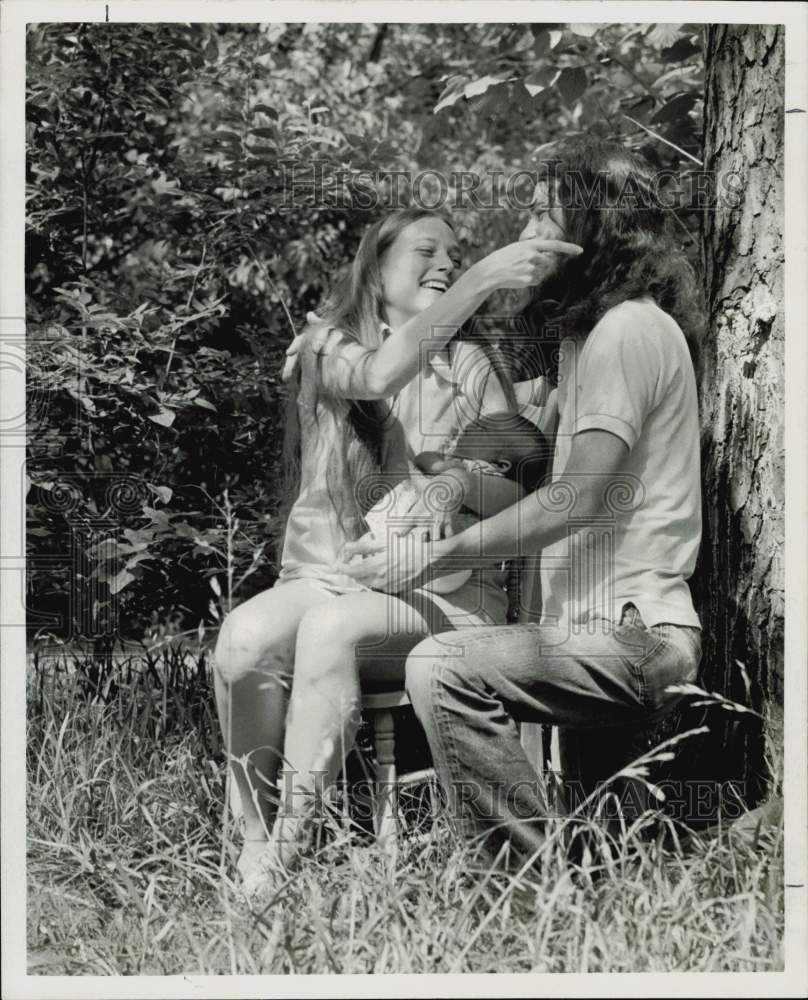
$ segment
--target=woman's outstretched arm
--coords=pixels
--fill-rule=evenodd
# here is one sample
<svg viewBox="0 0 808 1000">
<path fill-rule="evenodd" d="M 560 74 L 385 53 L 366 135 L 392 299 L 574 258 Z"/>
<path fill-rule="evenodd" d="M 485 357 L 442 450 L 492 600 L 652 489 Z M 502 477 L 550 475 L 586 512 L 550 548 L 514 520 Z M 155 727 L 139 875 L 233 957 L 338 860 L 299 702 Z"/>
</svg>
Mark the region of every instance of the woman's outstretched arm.
<svg viewBox="0 0 808 1000">
<path fill-rule="evenodd" d="M 430 306 L 393 331 L 377 349 L 365 347 L 343 331 L 324 326 L 310 328 L 303 337 L 303 352 L 309 352 L 316 361 L 319 377 L 326 391 L 343 398 L 362 399 L 381 399 L 394 395 L 416 376 L 427 360 L 426 344 L 438 350 L 449 342 L 462 324 L 477 310 L 493 291 L 503 288 L 522 288 L 539 284 L 555 265 L 554 254 L 576 255 L 581 252 L 578 246 L 560 241 L 531 238 L 511 244 L 494 252 L 472 266 Z"/>
</svg>

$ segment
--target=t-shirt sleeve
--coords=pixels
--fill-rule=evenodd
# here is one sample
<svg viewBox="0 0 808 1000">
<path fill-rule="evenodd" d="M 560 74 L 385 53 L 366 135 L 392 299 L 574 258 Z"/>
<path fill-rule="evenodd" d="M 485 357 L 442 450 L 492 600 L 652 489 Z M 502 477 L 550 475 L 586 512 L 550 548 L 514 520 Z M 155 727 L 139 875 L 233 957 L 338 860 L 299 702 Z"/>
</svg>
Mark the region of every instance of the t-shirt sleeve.
<svg viewBox="0 0 808 1000">
<path fill-rule="evenodd" d="M 372 399 L 378 397 L 369 389 L 368 366 L 375 353 L 374 349 L 362 345 L 354 336 L 336 328 L 322 326 L 310 328 L 304 332 L 302 351 L 303 375 L 314 380 L 316 385 L 329 395 L 340 398 L 355 399 Z"/>
<path fill-rule="evenodd" d="M 662 358 L 653 323 L 644 324 L 642 309 L 631 304 L 628 308 L 618 307 L 608 313 L 593 329 L 579 353 L 575 369 L 574 411 L 571 421 L 572 433 L 596 429 L 610 432 L 621 438 L 631 450 L 636 444 L 648 415 L 656 405 L 658 389 L 662 368 Z"/>
</svg>

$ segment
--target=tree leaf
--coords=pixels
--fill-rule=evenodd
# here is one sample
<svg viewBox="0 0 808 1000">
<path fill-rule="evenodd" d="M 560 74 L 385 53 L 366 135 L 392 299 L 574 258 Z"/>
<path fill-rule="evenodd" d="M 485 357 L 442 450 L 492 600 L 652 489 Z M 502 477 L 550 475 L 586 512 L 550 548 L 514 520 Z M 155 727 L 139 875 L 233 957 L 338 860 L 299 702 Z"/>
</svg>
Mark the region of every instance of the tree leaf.
<svg viewBox="0 0 808 1000">
<path fill-rule="evenodd" d="M 164 504 L 168 504 L 172 500 L 173 492 L 171 488 L 166 486 L 159 486 L 149 483 L 148 487 Z"/>
<path fill-rule="evenodd" d="M 96 559 L 112 560 L 117 558 L 119 550 L 119 544 L 114 538 L 104 538 L 88 550 Z"/>
<path fill-rule="evenodd" d="M 466 84 L 463 90 L 464 96 L 469 99 L 482 95 L 491 87 L 503 82 L 507 78 L 507 74 L 502 73 L 500 74 L 488 75 Z"/>
<path fill-rule="evenodd" d="M 175 419 L 176 415 L 175 411 L 163 407 L 157 414 L 150 414 L 149 419 L 162 426 L 171 427 Z"/>
<path fill-rule="evenodd" d="M 529 27 L 534 36 L 537 37 L 544 33 L 548 33 L 553 30 L 559 29 L 563 29 L 564 24 L 560 23 L 542 22 L 538 22 L 536 23 L 531 23 Z"/>
<path fill-rule="evenodd" d="M 592 37 L 605 25 L 598 23 L 567 23 L 566 28 L 573 34 L 582 37 Z"/>
<path fill-rule="evenodd" d="M 561 71 L 552 69 L 551 67 L 544 67 L 534 71 L 524 78 L 523 83 L 525 88 L 532 97 L 541 92 L 556 82 L 560 75 Z"/>
<path fill-rule="evenodd" d="M 137 578 L 137 577 L 124 567 L 109 583 L 110 594 L 116 594 L 120 592 Z"/>
<path fill-rule="evenodd" d="M 677 95 L 665 104 L 655 113 L 651 119 L 652 124 L 671 122 L 685 118 L 696 102 L 697 95 L 693 93 L 683 93 Z"/>
<path fill-rule="evenodd" d="M 549 31 L 534 32 L 533 51 L 538 59 L 544 58 L 549 50 L 550 46 L 550 40 Z"/>
<path fill-rule="evenodd" d="M 663 49 L 671 47 L 677 40 L 680 36 L 682 24 L 671 24 L 661 23 L 652 26 L 646 35 L 646 39 L 647 43 L 656 48 Z"/>
<path fill-rule="evenodd" d="M 651 114 L 654 110 L 656 103 L 653 97 L 645 95 L 637 101 L 633 101 L 625 108 L 630 116 L 643 124 L 647 124 Z"/>
<path fill-rule="evenodd" d="M 454 76 L 449 78 L 446 86 L 441 94 L 437 104 L 433 110 L 433 113 L 437 113 L 445 108 L 453 105 L 464 96 L 463 89 L 468 79 L 466 76 Z"/>
<path fill-rule="evenodd" d="M 683 62 L 696 55 L 700 55 L 702 51 L 701 46 L 695 44 L 689 36 L 682 36 L 677 39 L 672 46 L 663 49 L 660 53 L 660 57 L 670 62 Z"/>
<path fill-rule="evenodd" d="M 567 67 L 562 69 L 555 83 L 555 87 L 566 102 L 572 104 L 582 95 L 587 85 L 587 76 L 585 71 L 580 67 Z"/>
</svg>

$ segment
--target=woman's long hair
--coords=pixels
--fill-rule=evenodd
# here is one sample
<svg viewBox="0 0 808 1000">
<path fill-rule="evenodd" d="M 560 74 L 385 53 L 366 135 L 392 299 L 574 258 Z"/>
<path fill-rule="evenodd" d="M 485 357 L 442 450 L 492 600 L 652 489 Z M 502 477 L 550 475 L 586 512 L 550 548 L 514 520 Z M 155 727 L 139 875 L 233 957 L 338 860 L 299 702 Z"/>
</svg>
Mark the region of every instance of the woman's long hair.
<svg viewBox="0 0 808 1000">
<path fill-rule="evenodd" d="M 410 207 L 392 212 L 369 227 L 363 236 L 352 264 L 338 281 L 318 312 L 326 322 L 369 348 L 378 348 L 383 341 L 382 326 L 387 322 L 381 272 L 382 259 L 402 231 L 413 223 L 425 218 L 439 218 L 453 228 L 448 217 L 440 211 Z M 342 429 L 341 437 L 329 451 L 328 465 L 324 471 L 328 493 L 342 527 L 348 538 L 358 537 L 364 529 L 363 516 L 374 498 L 372 489 L 361 489 L 381 470 L 384 435 L 391 411 L 387 402 L 350 400 L 348 418 Z M 300 428 L 297 402 L 300 388 L 301 368 L 299 364 L 289 392 L 286 414 L 284 444 L 285 500 L 283 514 L 287 515 L 300 490 Z M 501 381 L 510 386 L 500 364 L 496 369 Z"/>
<path fill-rule="evenodd" d="M 558 271 L 532 294 L 522 313 L 532 336 L 545 340 L 549 329 L 557 336 L 584 339 L 601 317 L 615 304 L 647 295 L 674 318 L 683 331 L 695 364 L 703 328 L 702 292 L 694 270 L 673 231 L 673 209 L 662 204 L 651 166 L 643 157 L 614 142 L 578 137 L 553 143 L 542 149 L 538 177 L 547 182 L 550 198 L 564 209 L 565 240 L 581 245 L 585 251 L 578 257 L 564 257 Z"/>
</svg>

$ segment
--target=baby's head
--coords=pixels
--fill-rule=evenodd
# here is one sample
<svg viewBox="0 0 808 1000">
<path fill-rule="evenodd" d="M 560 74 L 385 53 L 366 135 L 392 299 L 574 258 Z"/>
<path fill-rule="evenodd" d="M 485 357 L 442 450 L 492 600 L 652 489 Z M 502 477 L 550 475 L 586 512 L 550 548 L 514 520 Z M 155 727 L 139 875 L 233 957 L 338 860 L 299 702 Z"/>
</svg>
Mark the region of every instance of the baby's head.
<svg viewBox="0 0 808 1000">
<path fill-rule="evenodd" d="M 498 412 L 480 416 L 461 430 L 451 449 L 451 457 L 487 461 L 499 467 L 505 477 L 520 483 L 526 491 L 531 492 L 537 488 L 548 472 L 550 455 L 550 449 L 544 436 L 532 422 L 517 414 L 509 412 Z"/>
</svg>

